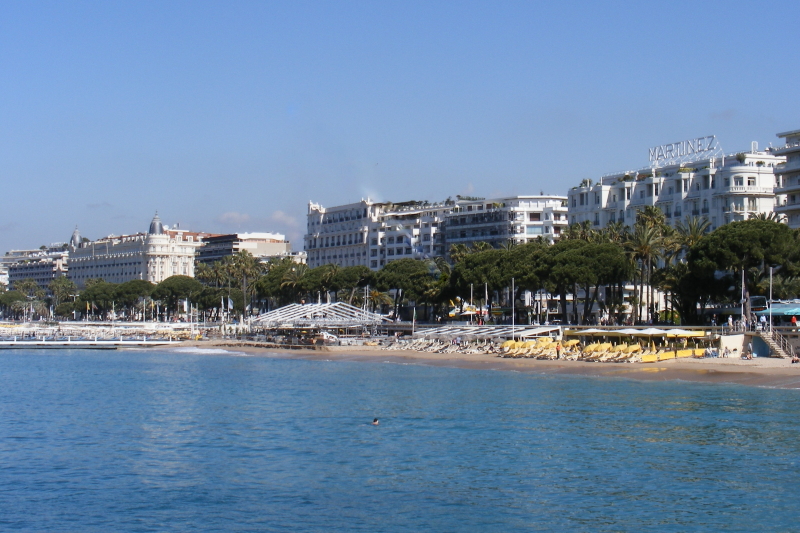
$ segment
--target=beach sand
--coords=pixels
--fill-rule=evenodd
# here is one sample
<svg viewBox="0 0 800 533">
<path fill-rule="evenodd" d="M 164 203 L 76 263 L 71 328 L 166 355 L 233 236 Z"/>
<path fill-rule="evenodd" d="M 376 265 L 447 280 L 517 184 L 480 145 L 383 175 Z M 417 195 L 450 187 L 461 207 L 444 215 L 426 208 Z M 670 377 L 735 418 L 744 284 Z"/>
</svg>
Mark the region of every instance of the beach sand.
<svg viewBox="0 0 800 533">
<path fill-rule="evenodd" d="M 677 380 L 712 383 L 730 383 L 763 387 L 800 389 L 800 364 L 791 364 L 790 359 L 768 358 L 758 358 L 751 360 L 735 358 L 679 359 L 653 363 L 604 363 L 577 361 L 522 359 L 502 358 L 489 354 L 430 353 L 407 350 L 387 350 L 371 346 L 334 346 L 315 349 L 310 347 L 297 349 L 265 347 L 252 343 L 230 340 L 212 340 L 208 341 L 188 341 L 178 345 L 185 347 L 212 348 L 223 348 L 260 356 L 275 355 L 284 358 L 323 360 L 410 363 L 437 366 L 474 369 L 593 376 L 609 378 L 624 378 L 648 381 Z"/>
</svg>

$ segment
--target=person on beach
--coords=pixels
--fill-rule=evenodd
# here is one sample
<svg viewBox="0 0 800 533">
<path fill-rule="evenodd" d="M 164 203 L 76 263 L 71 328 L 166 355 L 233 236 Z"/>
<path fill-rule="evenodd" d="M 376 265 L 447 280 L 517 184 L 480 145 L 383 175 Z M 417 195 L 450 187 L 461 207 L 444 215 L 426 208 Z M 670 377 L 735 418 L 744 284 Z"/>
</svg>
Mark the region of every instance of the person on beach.
<svg viewBox="0 0 800 533">
<path fill-rule="evenodd" d="M 797 328 L 797 317 L 793 315 L 791 319 L 791 324 L 792 328 Z"/>
<path fill-rule="evenodd" d="M 373 426 L 375 426 L 379 425 L 379 420 L 378 418 L 374 418 L 373 422 L 372 423 Z"/>
<path fill-rule="evenodd" d="M 560 341 L 559 343 L 558 341 L 556 348 L 557 359 L 560 359 L 561 347 Z"/>
</svg>

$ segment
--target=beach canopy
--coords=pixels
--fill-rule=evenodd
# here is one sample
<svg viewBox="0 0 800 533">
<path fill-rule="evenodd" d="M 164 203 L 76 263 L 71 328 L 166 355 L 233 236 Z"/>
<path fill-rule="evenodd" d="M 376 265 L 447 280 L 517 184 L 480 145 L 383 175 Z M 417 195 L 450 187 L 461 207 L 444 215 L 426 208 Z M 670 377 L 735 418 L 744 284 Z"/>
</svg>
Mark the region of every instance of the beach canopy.
<svg viewBox="0 0 800 533">
<path fill-rule="evenodd" d="M 650 337 L 655 336 L 680 337 L 703 337 L 706 335 L 705 331 L 697 330 L 688 330 L 677 328 L 659 329 L 661 328 L 650 328 L 642 329 L 629 328 L 617 329 L 610 329 L 606 330 L 594 328 L 583 330 L 574 329 L 566 331 L 565 334 L 570 335 L 591 335 L 596 334 L 608 336 L 646 336 Z"/>
</svg>

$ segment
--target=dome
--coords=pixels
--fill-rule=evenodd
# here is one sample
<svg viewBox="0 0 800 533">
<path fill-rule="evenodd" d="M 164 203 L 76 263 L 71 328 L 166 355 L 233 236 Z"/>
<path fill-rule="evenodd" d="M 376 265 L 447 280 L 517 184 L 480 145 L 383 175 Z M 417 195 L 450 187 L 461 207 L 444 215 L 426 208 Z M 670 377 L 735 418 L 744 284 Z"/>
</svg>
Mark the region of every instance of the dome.
<svg viewBox="0 0 800 533">
<path fill-rule="evenodd" d="M 81 237 L 77 225 L 71 237 L 68 245 L 74 249 L 79 248 L 81 243 Z"/>
<path fill-rule="evenodd" d="M 164 233 L 164 229 L 161 221 L 156 211 L 156 213 L 152 221 L 151 221 L 148 233 L 152 235 L 160 235 Z"/>
</svg>

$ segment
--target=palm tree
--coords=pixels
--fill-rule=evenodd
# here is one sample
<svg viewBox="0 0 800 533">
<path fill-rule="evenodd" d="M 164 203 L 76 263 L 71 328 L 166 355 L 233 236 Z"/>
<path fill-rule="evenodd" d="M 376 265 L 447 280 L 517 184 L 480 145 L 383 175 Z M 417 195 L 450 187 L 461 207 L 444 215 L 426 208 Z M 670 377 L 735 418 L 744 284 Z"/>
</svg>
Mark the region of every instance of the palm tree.
<svg viewBox="0 0 800 533">
<path fill-rule="evenodd" d="M 454 244 L 450 246 L 449 252 L 450 258 L 453 263 L 456 264 L 463 260 L 469 253 L 469 250 L 466 245 L 462 244 Z"/>
<path fill-rule="evenodd" d="M 302 287 L 302 282 L 308 271 L 308 266 L 305 264 L 297 264 L 288 269 L 284 274 L 280 286 L 282 288 L 289 288 L 295 298 Z"/>
<path fill-rule="evenodd" d="M 707 234 L 711 225 L 709 221 L 705 218 L 692 217 L 687 216 L 684 221 L 679 221 L 676 226 L 677 234 L 677 239 L 684 253 L 687 253 L 689 249 L 699 242 L 702 237 Z"/>
<path fill-rule="evenodd" d="M 638 308 L 636 314 L 637 319 L 641 319 L 641 305 L 642 297 L 646 283 L 649 287 L 649 282 L 654 260 L 661 256 L 663 239 L 660 232 L 660 228 L 646 224 L 635 223 L 633 232 L 626 243 L 626 247 L 630 256 L 633 261 L 638 261 L 640 266 L 640 286 L 641 290 L 638 293 Z M 652 304 L 652 291 L 651 289 L 650 301 Z"/>
<path fill-rule="evenodd" d="M 374 289 L 369 291 L 368 300 L 370 304 L 372 312 L 375 312 L 376 307 L 392 304 L 393 300 L 389 294 Z"/>
<path fill-rule="evenodd" d="M 472 244 L 470 251 L 472 253 L 476 253 L 492 249 L 492 246 L 488 243 L 483 241 L 479 241 Z"/>
<path fill-rule="evenodd" d="M 755 214 L 750 212 L 749 219 L 761 220 L 766 221 L 770 221 L 778 223 L 782 223 L 786 221 L 786 216 L 787 215 L 775 212 L 769 213 L 759 213 Z"/>
<path fill-rule="evenodd" d="M 252 303 L 252 299 L 255 292 L 255 285 L 253 282 L 261 276 L 264 270 L 262 265 L 257 258 L 256 258 L 246 250 L 242 250 L 233 256 L 231 268 L 230 270 L 233 277 L 239 284 L 243 295 L 245 308 Z"/>
</svg>

